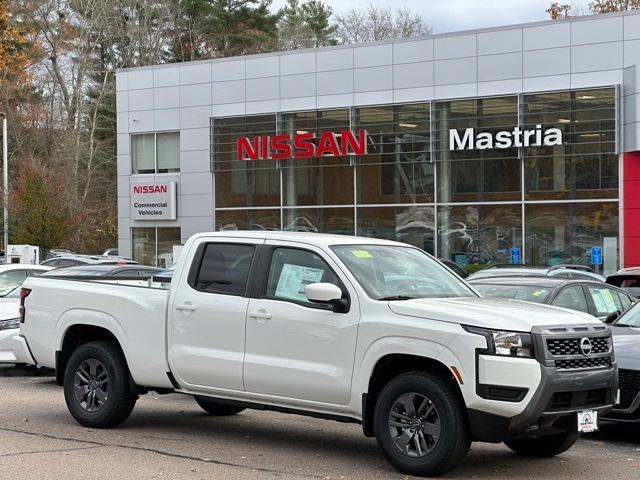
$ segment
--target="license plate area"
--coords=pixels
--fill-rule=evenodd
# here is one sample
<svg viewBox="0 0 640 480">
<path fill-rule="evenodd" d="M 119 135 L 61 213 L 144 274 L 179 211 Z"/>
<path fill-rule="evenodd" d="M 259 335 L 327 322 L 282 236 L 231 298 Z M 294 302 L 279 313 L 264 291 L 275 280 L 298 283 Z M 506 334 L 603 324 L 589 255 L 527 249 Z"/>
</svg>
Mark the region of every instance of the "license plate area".
<svg viewBox="0 0 640 480">
<path fill-rule="evenodd" d="M 588 433 L 593 432 L 598 430 L 598 412 L 595 410 L 585 410 L 577 413 L 577 422 L 578 432 L 583 433 Z"/>
</svg>

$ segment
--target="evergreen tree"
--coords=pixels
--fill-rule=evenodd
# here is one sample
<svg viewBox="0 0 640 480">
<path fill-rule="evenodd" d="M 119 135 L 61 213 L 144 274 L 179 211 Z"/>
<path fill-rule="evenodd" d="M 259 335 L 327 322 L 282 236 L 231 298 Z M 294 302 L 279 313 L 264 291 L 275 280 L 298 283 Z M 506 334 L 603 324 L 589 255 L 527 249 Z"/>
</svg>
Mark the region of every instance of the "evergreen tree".
<svg viewBox="0 0 640 480">
<path fill-rule="evenodd" d="M 330 18 L 332 14 L 332 9 L 319 0 L 308 0 L 302 4 L 297 0 L 288 0 L 286 5 L 279 11 L 280 21 L 278 25 L 279 48 L 283 50 L 292 50 L 302 48 L 310 48 L 322 46 L 333 45 L 337 43 L 333 37 L 336 27 L 330 24 Z"/>
<path fill-rule="evenodd" d="M 223 57 L 272 51 L 275 47 L 278 15 L 270 13 L 271 0 L 207 0 L 202 23 L 203 37 L 211 49 L 214 56 Z"/>
</svg>

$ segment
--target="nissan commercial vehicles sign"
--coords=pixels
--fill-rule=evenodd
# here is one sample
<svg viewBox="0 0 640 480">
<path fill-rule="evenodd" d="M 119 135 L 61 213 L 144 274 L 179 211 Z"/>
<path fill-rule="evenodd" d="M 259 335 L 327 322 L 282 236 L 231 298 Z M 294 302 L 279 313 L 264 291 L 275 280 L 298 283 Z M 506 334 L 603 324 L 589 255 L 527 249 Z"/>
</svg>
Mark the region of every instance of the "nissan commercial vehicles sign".
<svg viewBox="0 0 640 480">
<path fill-rule="evenodd" d="M 177 218 L 176 195 L 176 181 L 161 183 L 136 183 L 131 185 L 131 220 L 174 220 Z"/>
</svg>

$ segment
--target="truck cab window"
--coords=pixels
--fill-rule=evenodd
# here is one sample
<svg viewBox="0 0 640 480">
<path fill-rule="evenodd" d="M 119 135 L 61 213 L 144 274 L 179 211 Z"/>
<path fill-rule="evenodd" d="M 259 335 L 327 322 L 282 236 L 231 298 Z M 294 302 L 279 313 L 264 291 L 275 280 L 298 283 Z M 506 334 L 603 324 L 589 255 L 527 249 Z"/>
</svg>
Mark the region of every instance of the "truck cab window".
<svg viewBox="0 0 640 480">
<path fill-rule="evenodd" d="M 194 287 L 197 290 L 209 293 L 243 296 L 245 292 L 249 270 L 254 252 L 254 246 L 235 244 L 210 243 L 206 245 Z"/>
<path fill-rule="evenodd" d="M 317 306 L 307 300 L 305 293 L 305 285 L 322 282 L 334 284 L 342 288 L 342 284 L 336 275 L 322 258 L 313 252 L 299 249 L 277 248 L 273 253 L 270 266 L 266 292 L 268 298 L 291 301 Z"/>
</svg>

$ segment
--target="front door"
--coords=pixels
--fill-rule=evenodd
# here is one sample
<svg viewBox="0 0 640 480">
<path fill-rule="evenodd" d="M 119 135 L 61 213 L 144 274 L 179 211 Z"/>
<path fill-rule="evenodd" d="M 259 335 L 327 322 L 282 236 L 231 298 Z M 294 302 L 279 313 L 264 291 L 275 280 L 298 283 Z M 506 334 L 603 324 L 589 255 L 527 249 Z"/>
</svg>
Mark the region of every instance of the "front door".
<svg viewBox="0 0 640 480">
<path fill-rule="evenodd" d="M 247 317 L 245 363 L 244 367 L 245 385 L 248 392 L 341 405 L 349 404 L 350 389 L 360 312 L 356 294 L 352 286 L 338 275 L 337 265 L 320 250 L 313 247 L 303 249 L 281 243 L 269 245 L 267 259 L 268 269 L 260 298 L 250 299 Z M 324 305 L 313 304 L 306 299 L 304 292 L 305 284 L 326 282 L 338 285 L 343 291 L 343 298 L 349 297 L 349 312 L 338 313 Z"/>
<path fill-rule="evenodd" d="M 239 239 L 232 243 L 222 237 L 193 246 L 194 264 L 189 272 L 183 272 L 180 279 L 172 279 L 180 284 L 170 302 L 169 362 L 172 372 L 179 381 L 193 388 L 206 387 L 243 391 L 243 365 L 246 311 L 249 302 L 247 288 L 257 249 L 263 240 Z"/>
</svg>

